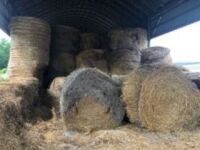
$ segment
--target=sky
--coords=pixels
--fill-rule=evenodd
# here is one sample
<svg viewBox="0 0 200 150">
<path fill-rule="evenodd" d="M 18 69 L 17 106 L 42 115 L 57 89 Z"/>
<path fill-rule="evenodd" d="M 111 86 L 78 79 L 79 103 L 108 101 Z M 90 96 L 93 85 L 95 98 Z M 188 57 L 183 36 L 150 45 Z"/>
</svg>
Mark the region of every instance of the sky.
<svg viewBox="0 0 200 150">
<path fill-rule="evenodd" d="M 200 21 L 195 23 L 194 23 L 184 27 L 171 32 L 165 34 L 155 38 L 151 40 L 151 46 L 161 46 L 168 47 L 171 51 L 172 58 L 174 63 L 181 62 L 200 62 Z"/>
<path fill-rule="evenodd" d="M 2 38 L 10 40 L 9 39 L 11 38 L 5 33 L 3 33 L 5 32 L 0 29 L 0 39 L 4 39 Z"/>
</svg>

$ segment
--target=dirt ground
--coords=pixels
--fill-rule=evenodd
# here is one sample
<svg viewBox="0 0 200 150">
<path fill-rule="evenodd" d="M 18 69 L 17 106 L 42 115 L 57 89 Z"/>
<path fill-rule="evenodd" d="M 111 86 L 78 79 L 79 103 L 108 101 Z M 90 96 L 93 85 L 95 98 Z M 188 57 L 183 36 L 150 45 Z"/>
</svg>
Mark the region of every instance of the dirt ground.
<svg viewBox="0 0 200 150">
<path fill-rule="evenodd" d="M 125 125 L 116 129 L 110 130 L 103 130 L 97 131 L 90 133 L 86 133 L 82 134 L 78 133 L 73 136 L 69 136 L 63 127 L 63 124 L 61 120 L 52 119 L 51 121 L 45 122 L 41 122 L 34 125 L 26 124 L 27 129 L 27 136 L 35 141 L 31 142 L 38 144 L 36 149 L 41 150 L 47 150 L 45 149 L 52 150 L 200 150 L 200 128 L 194 131 L 190 131 L 178 133 L 154 133 L 147 130 L 138 128 L 132 125 Z"/>
</svg>

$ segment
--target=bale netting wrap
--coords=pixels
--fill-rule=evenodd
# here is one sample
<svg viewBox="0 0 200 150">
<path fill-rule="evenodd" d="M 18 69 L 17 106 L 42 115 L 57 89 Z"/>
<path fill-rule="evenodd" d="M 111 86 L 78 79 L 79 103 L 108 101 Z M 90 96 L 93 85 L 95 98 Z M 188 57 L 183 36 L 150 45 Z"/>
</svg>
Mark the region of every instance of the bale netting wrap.
<svg viewBox="0 0 200 150">
<path fill-rule="evenodd" d="M 112 51 L 111 54 L 111 58 L 109 63 L 110 65 L 110 70 L 112 74 L 121 75 L 126 75 L 133 71 L 135 69 L 140 65 L 141 55 L 140 51 L 139 51 L 136 49 L 132 50 L 124 49 L 119 49 L 116 51 Z"/>
<path fill-rule="evenodd" d="M 114 29 L 109 33 L 110 41 L 110 47 L 112 50 L 123 49 L 135 49 L 142 50 L 148 47 L 148 43 L 147 32 L 145 29 L 139 28 L 132 28 L 128 29 Z"/>
<path fill-rule="evenodd" d="M 142 84 L 146 77 L 156 69 L 160 66 L 147 65 L 143 65 L 145 66 L 141 66 L 129 74 L 125 79 L 122 86 L 122 98 L 124 102 L 125 103 L 127 116 L 130 122 L 135 124 L 140 125 L 141 123 L 139 118 L 138 105 L 140 98 L 140 94 L 142 86 Z"/>
<path fill-rule="evenodd" d="M 97 68 L 105 72 L 108 72 L 108 65 L 104 51 L 105 50 L 99 49 L 89 49 L 87 50 L 81 51 L 76 58 L 77 67 L 80 68 L 86 68 L 90 67 L 93 68 Z"/>
<path fill-rule="evenodd" d="M 142 56 L 142 61 L 141 59 L 142 64 L 159 64 L 157 65 L 161 64 L 159 65 L 166 64 L 171 65 L 172 63 L 172 59 L 170 53 L 170 49 L 163 47 L 152 47 L 145 49 L 141 52 Z"/>
<path fill-rule="evenodd" d="M 61 52 L 67 53 L 65 52 L 75 54 L 79 51 L 80 47 L 80 34 L 79 30 L 73 27 L 60 25 L 52 28 L 52 37 L 51 54 L 54 55 L 56 53 L 63 53 Z"/>
<path fill-rule="evenodd" d="M 150 75 L 146 78 L 142 85 L 139 104 L 139 115 L 143 126 L 153 131 L 171 132 L 175 131 L 179 131 L 189 129 L 194 129 L 198 125 L 200 114 L 200 94 L 196 86 L 189 80 L 185 77 L 181 70 L 171 66 L 164 66 L 155 71 Z"/>
<path fill-rule="evenodd" d="M 8 66 L 8 77 L 10 78 L 21 77 L 33 77 L 42 78 L 43 72 L 44 68 L 48 65 L 49 61 L 49 54 L 50 32 L 50 28 L 48 24 L 44 21 L 36 18 L 28 17 L 14 17 L 11 21 L 10 27 L 11 43 L 10 54 L 10 58 Z"/>
<path fill-rule="evenodd" d="M 113 128 L 119 126 L 122 122 L 125 112 L 120 97 L 120 88 L 117 83 L 116 83 L 108 76 L 102 72 L 96 69 L 89 68 L 85 69 L 80 69 L 75 71 L 68 76 L 65 81 L 63 87 L 61 97 L 61 113 L 64 120 L 66 126 L 68 130 L 89 131 L 101 129 Z"/>
<path fill-rule="evenodd" d="M 54 111 L 56 115 L 57 118 L 60 118 L 60 99 L 62 88 L 64 83 L 65 77 L 58 77 L 54 78 L 48 90 L 48 94 L 50 95 L 53 105 Z"/>
<path fill-rule="evenodd" d="M 81 50 L 94 49 L 98 49 L 100 45 L 99 35 L 95 33 L 82 33 L 81 36 L 80 46 Z"/>
</svg>

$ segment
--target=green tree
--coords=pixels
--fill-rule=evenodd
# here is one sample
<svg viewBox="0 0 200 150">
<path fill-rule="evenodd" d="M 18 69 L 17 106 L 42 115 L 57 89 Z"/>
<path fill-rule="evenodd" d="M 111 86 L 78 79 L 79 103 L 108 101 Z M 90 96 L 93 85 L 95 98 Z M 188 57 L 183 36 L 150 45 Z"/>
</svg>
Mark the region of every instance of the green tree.
<svg viewBox="0 0 200 150">
<path fill-rule="evenodd" d="M 4 39 L 0 39 L 0 69 L 4 68 L 8 68 L 7 67 L 9 56 L 10 42 L 11 41 Z"/>
</svg>

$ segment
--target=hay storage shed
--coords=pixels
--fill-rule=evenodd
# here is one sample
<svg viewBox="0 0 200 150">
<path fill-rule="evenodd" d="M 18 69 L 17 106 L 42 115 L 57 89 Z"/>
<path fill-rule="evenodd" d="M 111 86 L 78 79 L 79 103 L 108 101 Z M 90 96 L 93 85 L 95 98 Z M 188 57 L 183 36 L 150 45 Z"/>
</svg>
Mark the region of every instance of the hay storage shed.
<svg viewBox="0 0 200 150">
<path fill-rule="evenodd" d="M 108 31 L 112 28 L 121 27 L 142 27 L 148 29 L 149 38 L 151 38 L 170 31 L 193 22 L 200 19 L 200 0 L 158 0 L 133 0 L 135 1 L 127 0 L 106 0 L 104 1 L 98 0 L 36 0 L 32 1 L 26 0 L 0 0 L 0 27 L 9 34 L 9 26 L 10 18 L 14 16 L 30 16 L 43 19 L 50 23 L 52 25 L 68 25 L 73 26 L 79 29 L 83 32 L 87 31 L 90 32 L 104 32 Z"/>
</svg>

